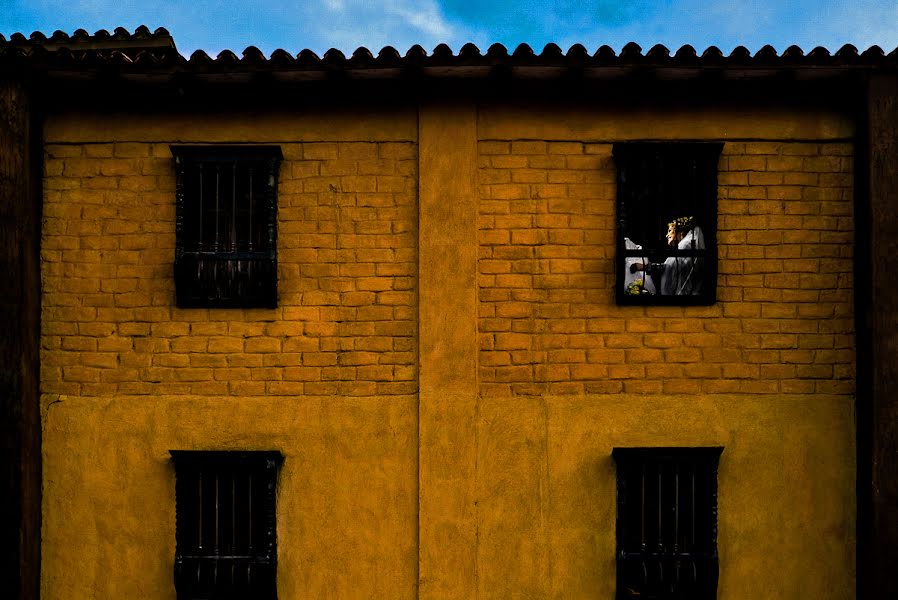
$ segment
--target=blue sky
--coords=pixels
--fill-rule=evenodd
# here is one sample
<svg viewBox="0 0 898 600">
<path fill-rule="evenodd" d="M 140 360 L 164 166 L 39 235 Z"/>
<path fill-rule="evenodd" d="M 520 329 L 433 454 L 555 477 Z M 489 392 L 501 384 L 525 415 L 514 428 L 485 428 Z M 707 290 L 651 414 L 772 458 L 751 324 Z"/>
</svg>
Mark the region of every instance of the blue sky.
<svg viewBox="0 0 898 600">
<path fill-rule="evenodd" d="M 674 49 L 689 42 L 700 51 L 713 44 L 728 52 L 740 44 L 754 51 L 769 43 L 780 51 L 795 43 L 807 51 L 820 44 L 834 51 L 849 42 L 863 50 L 875 43 L 888 52 L 898 47 L 898 0 L 796 0 L 790 1 L 726 0 L 523 0 L 297 0 L 0 0 L 0 34 L 62 31 L 112 29 L 120 25 L 132 31 L 141 23 L 152 29 L 163 26 L 173 34 L 180 53 L 187 55 L 200 48 L 213 55 L 226 48 L 239 52 L 251 44 L 268 53 L 280 47 L 294 54 L 307 47 L 320 55 L 333 46 L 348 54 L 361 45 L 375 51 L 390 44 L 403 53 L 415 43 L 430 51 L 439 43 L 447 43 L 456 52 L 464 43 L 473 42 L 484 51 L 494 41 L 511 48 L 524 41 L 538 51 L 551 41 L 566 49 L 579 42 L 592 52 L 604 43 L 618 51 L 631 40 L 647 49 L 657 42 Z"/>
</svg>

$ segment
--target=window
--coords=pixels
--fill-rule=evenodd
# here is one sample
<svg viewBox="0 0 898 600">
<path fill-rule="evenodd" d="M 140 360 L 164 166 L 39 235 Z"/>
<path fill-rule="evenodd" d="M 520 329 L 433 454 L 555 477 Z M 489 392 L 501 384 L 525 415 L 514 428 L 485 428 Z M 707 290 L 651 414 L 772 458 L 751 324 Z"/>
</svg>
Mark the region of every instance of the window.
<svg viewBox="0 0 898 600">
<path fill-rule="evenodd" d="M 629 142 L 614 144 L 613 154 L 617 167 L 617 214 L 618 220 L 616 293 L 618 304 L 714 304 L 716 291 L 717 166 L 722 148 L 721 143 L 691 143 Z"/>
<path fill-rule="evenodd" d="M 282 155 L 278 146 L 171 146 L 177 172 L 176 254 L 174 268 L 178 307 L 275 307 L 277 303 L 277 176 Z"/>
<path fill-rule="evenodd" d="M 717 466 L 723 447 L 700 448 L 615 448 L 612 454 L 617 466 L 617 599 L 664 600 L 713 600 L 716 596 L 718 576 L 717 531 Z"/>
<path fill-rule="evenodd" d="M 232 451 L 170 451 L 176 472 L 176 549 L 174 569 L 175 586 L 179 600 L 263 600 L 276 599 L 276 475 L 283 456 L 277 451 L 236 452 Z"/>
</svg>

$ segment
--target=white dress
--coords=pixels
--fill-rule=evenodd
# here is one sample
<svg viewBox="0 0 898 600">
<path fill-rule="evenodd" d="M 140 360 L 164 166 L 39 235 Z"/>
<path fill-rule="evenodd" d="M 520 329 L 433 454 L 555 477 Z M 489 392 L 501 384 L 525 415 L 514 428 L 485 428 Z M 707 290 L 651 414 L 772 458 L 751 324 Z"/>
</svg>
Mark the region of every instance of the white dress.
<svg viewBox="0 0 898 600">
<path fill-rule="evenodd" d="M 663 263 L 660 286 L 662 295 L 697 295 L 701 293 L 704 276 L 704 258 L 684 256 L 670 257 Z M 696 226 L 679 242 L 677 247 L 682 250 L 695 249 L 705 249 L 704 237 L 700 227 Z"/>
</svg>

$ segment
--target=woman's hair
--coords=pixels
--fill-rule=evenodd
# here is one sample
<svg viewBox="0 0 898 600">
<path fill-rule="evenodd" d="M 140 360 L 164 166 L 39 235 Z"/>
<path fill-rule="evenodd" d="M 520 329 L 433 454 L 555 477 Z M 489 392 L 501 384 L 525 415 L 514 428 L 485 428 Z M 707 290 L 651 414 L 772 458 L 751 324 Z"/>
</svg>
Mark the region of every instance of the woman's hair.
<svg viewBox="0 0 898 600">
<path fill-rule="evenodd" d="M 695 219 L 693 216 L 686 216 L 677 218 L 669 223 L 669 227 L 673 228 L 676 234 L 680 235 L 684 235 L 690 231 L 696 226 Z"/>
</svg>

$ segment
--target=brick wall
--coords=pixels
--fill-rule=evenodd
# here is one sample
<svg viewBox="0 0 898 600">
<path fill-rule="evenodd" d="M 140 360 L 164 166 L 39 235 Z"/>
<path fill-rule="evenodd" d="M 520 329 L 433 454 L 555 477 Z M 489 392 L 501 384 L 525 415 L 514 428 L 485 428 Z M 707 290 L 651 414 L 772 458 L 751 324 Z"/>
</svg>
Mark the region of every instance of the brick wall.
<svg viewBox="0 0 898 600">
<path fill-rule="evenodd" d="M 479 277 L 479 376 L 481 393 L 486 396 L 599 393 L 684 394 L 749 393 L 763 394 L 854 393 L 852 281 L 852 149 L 849 143 L 727 142 L 719 166 L 719 250 L 718 303 L 709 307 L 619 307 L 614 304 L 615 260 L 615 169 L 609 143 L 482 140 L 480 144 Z"/>
<path fill-rule="evenodd" d="M 277 395 L 322 395 L 363 396 L 409 394 L 416 392 L 416 149 L 413 143 L 284 143 L 279 186 L 279 307 L 273 310 L 179 309 L 174 306 L 173 262 L 175 242 L 174 168 L 168 143 L 60 144 L 46 146 L 43 242 L 42 393 L 89 396 L 118 394 Z"/>
</svg>

